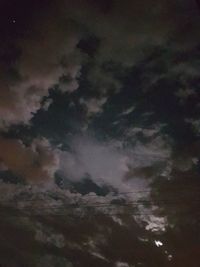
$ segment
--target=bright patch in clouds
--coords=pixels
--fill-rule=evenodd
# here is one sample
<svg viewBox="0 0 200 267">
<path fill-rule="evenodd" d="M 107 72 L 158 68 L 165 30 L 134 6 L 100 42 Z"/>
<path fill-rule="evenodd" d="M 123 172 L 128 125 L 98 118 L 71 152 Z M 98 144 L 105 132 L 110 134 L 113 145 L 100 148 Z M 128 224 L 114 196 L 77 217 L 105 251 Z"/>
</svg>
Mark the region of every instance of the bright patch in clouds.
<svg viewBox="0 0 200 267">
<path fill-rule="evenodd" d="M 74 181 L 78 181 L 89 175 L 90 178 L 96 183 L 100 185 L 105 184 L 112 186 L 118 189 L 122 192 L 125 191 L 136 191 L 147 190 L 149 182 L 147 179 L 142 179 L 142 176 L 134 175 L 133 173 L 134 168 L 143 168 L 164 160 L 162 155 L 167 156 L 170 154 L 165 145 L 165 144 L 161 138 L 153 140 L 152 142 L 146 145 L 138 142 L 135 146 L 126 148 L 123 143 L 116 140 L 104 141 L 100 141 L 89 135 L 84 136 L 78 136 L 73 138 L 71 142 L 71 150 L 70 151 L 61 152 L 61 165 L 60 167 L 62 175 L 68 179 Z M 130 180 L 125 179 L 126 175 L 130 172 L 131 168 L 131 174 L 129 174 Z"/>
<path fill-rule="evenodd" d="M 156 240 L 154 241 L 156 246 L 159 247 L 163 246 L 163 243 L 161 242 L 162 241 Z"/>
</svg>

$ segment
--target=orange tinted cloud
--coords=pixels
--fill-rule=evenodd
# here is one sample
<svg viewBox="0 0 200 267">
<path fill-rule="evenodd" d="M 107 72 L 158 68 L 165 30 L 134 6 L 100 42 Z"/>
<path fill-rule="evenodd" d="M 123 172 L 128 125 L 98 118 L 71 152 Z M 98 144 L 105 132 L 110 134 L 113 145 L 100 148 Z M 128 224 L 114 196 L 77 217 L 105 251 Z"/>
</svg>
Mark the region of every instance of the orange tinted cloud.
<svg viewBox="0 0 200 267">
<path fill-rule="evenodd" d="M 46 139 L 35 139 L 31 145 L 31 146 L 27 147 L 21 142 L 15 139 L 10 139 L 0 138 L 0 160 L 1 164 L 5 167 L 5 166 L 15 174 L 21 177 L 26 181 L 32 183 L 36 183 L 51 182 L 55 172 L 58 168 L 59 160 L 57 155 L 50 145 Z"/>
</svg>

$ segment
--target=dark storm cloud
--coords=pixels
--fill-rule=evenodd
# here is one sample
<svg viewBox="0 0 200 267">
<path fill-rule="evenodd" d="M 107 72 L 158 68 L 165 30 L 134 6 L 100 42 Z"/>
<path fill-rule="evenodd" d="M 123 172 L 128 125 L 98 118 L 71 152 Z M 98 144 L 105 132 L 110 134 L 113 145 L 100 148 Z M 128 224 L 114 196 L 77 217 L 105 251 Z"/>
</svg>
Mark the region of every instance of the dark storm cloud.
<svg viewBox="0 0 200 267">
<path fill-rule="evenodd" d="M 149 46 L 162 45 L 172 41 L 178 47 L 186 48 L 191 45 L 195 45 L 197 40 L 199 17 L 195 2 L 169 1 L 155 1 L 152 5 L 152 1 L 109 1 L 108 3 L 99 1 L 77 1 L 45 1 L 43 5 L 30 0 L 29 4 L 20 1 L 22 10 L 20 10 L 18 2 L 12 0 L 5 11 L 1 35 L 5 42 L 3 52 L 3 59 L 1 75 L 1 100 L 0 104 L 1 128 L 12 124 L 23 123 L 28 123 L 33 114 L 40 108 L 41 99 L 48 94 L 48 89 L 58 83 L 63 76 L 69 77 L 69 82 L 59 87 L 64 92 L 71 92 L 77 89 L 78 85 L 77 78 L 80 74 L 83 56 L 77 46 L 80 40 L 88 33 L 95 36 L 101 41 L 92 66 L 88 79 L 101 91 L 105 94 L 109 87 L 120 88 L 120 83 L 107 72 L 102 70 L 102 63 L 108 61 L 118 62 L 124 66 L 131 66 L 147 52 Z M 12 51 L 20 51 L 11 55 L 8 44 L 12 44 Z M 13 15 L 12 10 L 17 10 Z M 5 28 L 9 29 L 7 34 Z M 3 5 L 2 14 L 5 7 Z"/>
</svg>

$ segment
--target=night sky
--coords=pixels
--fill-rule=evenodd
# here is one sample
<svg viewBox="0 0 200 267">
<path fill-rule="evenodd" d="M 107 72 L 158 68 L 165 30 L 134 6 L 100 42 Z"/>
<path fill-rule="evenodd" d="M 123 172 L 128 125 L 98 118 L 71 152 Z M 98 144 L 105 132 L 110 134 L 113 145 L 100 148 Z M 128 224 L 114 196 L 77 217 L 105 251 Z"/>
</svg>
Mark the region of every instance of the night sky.
<svg viewBox="0 0 200 267">
<path fill-rule="evenodd" d="M 73 0 L 0 0 L 0 266 L 7 267 L 199 267 L 200 241 L 200 91 L 200 4 L 198 0 Z"/>
</svg>

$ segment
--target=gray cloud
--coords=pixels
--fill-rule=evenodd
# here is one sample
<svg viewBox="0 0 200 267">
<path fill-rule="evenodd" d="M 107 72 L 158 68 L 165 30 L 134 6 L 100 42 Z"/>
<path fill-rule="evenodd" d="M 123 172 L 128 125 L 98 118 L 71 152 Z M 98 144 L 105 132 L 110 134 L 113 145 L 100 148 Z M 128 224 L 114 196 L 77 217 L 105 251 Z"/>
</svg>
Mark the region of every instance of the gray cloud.
<svg viewBox="0 0 200 267">
<path fill-rule="evenodd" d="M 116 140 L 112 140 L 105 142 L 101 142 L 90 136 L 87 135 L 81 136 L 74 137 L 71 143 L 71 148 L 72 152 L 60 152 L 60 160 L 61 164 L 60 167 L 62 174 L 72 181 L 81 180 L 87 173 L 94 182 L 100 185 L 105 184 L 110 185 L 122 191 L 129 191 L 133 190 L 138 191 L 148 189 L 149 181 L 147 175 L 145 175 L 145 171 L 141 173 L 137 171 L 140 168 L 150 167 L 160 162 L 166 162 L 170 154 L 169 146 L 160 138 L 154 138 L 152 141 L 145 145 L 138 142 L 135 146 L 127 148 L 123 148 L 123 142 Z M 157 167 L 152 176 L 153 178 L 160 171 Z M 126 179 L 127 175 L 130 179 Z"/>
<path fill-rule="evenodd" d="M 90 116 L 101 113 L 103 110 L 103 105 L 106 103 L 107 99 L 106 97 L 101 97 L 103 98 L 92 98 L 88 99 L 80 98 L 79 102 L 81 102 L 79 103 L 86 107 L 87 115 L 88 117 L 92 117 Z"/>
<path fill-rule="evenodd" d="M 199 16 L 196 6 L 195 1 L 175 1 L 155 1 L 152 7 L 152 2 L 147 0 L 142 1 L 114 1 L 107 14 L 103 12 L 99 1 L 95 6 L 89 1 L 62 1 L 56 2 L 48 8 L 45 14 L 39 15 L 32 24 L 31 37 L 27 35 L 20 39 L 14 40 L 16 47 L 20 48 L 21 54 L 12 66 L 17 70 L 19 79 L 11 81 L 7 75 L 2 75 L 0 98 L 0 115 L 1 119 L 0 124 L 1 128 L 14 124 L 21 123 L 28 123 L 32 116 L 41 107 L 41 99 L 48 94 L 48 89 L 56 84 L 60 84 L 60 89 L 64 92 L 72 92 L 77 89 L 78 85 L 77 78 L 80 74 L 80 70 L 82 63 L 82 55 L 76 46 L 81 38 L 89 32 L 91 35 L 95 35 L 100 41 L 100 45 L 93 61 L 93 67 L 90 72 L 88 77 L 95 88 L 103 92 L 107 91 L 112 87 L 119 91 L 120 84 L 112 74 L 102 70 L 102 63 L 112 61 L 119 63 L 124 67 L 131 66 L 149 52 L 151 46 L 162 45 L 171 42 L 175 47 L 187 49 L 188 47 L 195 46 L 199 38 L 198 34 Z M 64 76 L 69 77 L 68 82 L 64 83 L 59 80 Z"/>
<path fill-rule="evenodd" d="M 54 7 L 47 10 L 49 11 L 42 16 L 38 15 L 38 18 L 34 22 L 31 29 L 32 33 L 31 36 L 15 40 L 15 45 L 21 52 L 15 61 L 10 67 L 15 69 L 19 79 L 14 79 L 3 72 L 0 85 L 1 89 L 0 96 L 0 127 L 3 129 L 13 124 L 24 123 L 28 123 L 34 114 L 41 106 L 41 101 L 43 97 L 48 95 L 48 89 L 59 83 L 60 78 L 68 76 L 68 82 L 61 83 L 60 90 L 63 92 L 72 92 L 77 89 L 78 85 L 76 79 L 79 75 L 81 64 L 81 59 L 78 50 L 76 50 L 76 46 L 80 38 L 78 30 L 68 18 L 61 15 L 59 10 Z"/>
</svg>

